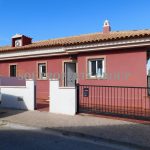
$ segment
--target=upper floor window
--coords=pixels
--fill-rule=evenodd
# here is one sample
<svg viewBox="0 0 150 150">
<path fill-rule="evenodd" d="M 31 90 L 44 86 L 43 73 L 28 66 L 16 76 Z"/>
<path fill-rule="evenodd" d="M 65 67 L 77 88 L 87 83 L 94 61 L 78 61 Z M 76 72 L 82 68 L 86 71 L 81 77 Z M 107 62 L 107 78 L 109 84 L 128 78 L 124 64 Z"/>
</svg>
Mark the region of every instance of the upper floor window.
<svg viewBox="0 0 150 150">
<path fill-rule="evenodd" d="M 9 73 L 10 71 L 10 77 L 16 77 L 17 75 L 17 66 L 15 65 L 10 65 L 9 69 L 10 69 Z"/>
<path fill-rule="evenodd" d="M 47 73 L 46 63 L 38 63 L 38 78 L 40 79 L 44 79 L 48 76 L 46 75 Z"/>
<path fill-rule="evenodd" d="M 93 78 L 91 77 L 97 77 L 102 78 L 104 75 L 104 58 L 100 58 L 102 59 L 90 59 L 88 62 L 89 77 Z"/>
</svg>

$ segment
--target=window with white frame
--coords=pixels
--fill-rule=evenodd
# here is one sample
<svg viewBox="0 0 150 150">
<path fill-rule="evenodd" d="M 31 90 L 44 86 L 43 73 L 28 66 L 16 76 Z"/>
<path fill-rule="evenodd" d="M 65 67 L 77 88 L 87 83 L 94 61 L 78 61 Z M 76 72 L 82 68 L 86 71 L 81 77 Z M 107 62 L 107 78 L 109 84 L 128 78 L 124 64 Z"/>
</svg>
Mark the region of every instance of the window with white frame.
<svg viewBox="0 0 150 150">
<path fill-rule="evenodd" d="M 40 79 L 44 79 L 48 76 L 46 75 L 47 73 L 46 69 L 47 71 L 46 67 L 46 63 L 38 63 L 38 78 Z"/>
<path fill-rule="evenodd" d="M 97 77 L 102 78 L 104 75 L 104 58 L 100 58 L 102 59 L 92 59 L 88 60 L 88 63 L 89 77 L 93 78 L 91 77 Z"/>
</svg>

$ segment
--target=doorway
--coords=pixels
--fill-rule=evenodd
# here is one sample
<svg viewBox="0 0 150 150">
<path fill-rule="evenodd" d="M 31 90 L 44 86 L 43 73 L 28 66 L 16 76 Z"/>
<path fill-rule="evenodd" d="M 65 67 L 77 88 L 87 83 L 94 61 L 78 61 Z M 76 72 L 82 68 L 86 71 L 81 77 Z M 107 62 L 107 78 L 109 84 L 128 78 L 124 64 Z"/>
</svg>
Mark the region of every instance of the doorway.
<svg viewBox="0 0 150 150">
<path fill-rule="evenodd" d="M 65 62 L 64 67 L 65 76 L 64 77 L 64 86 L 69 87 L 74 87 L 76 83 L 76 62 Z"/>
</svg>

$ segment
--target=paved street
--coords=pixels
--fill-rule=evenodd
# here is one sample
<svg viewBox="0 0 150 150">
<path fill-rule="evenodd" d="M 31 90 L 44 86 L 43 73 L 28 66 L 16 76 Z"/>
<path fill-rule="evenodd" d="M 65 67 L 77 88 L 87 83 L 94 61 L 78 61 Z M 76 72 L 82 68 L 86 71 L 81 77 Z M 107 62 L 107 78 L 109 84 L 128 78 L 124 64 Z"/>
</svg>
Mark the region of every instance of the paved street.
<svg viewBox="0 0 150 150">
<path fill-rule="evenodd" d="M 114 142 L 121 143 L 119 144 L 124 145 L 128 144 L 141 149 L 139 150 L 145 150 L 150 149 L 150 126 L 149 122 L 145 122 L 145 124 L 137 123 L 133 122 L 114 119 L 104 118 L 102 117 L 84 116 L 79 115 L 73 116 L 54 114 L 46 112 L 30 111 L 25 111 L 5 109 L 0 109 L 0 124 L 6 123 L 15 124 L 41 129 L 44 131 L 48 129 L 48 130 L 52 131 L 56 131 L 67 134 L 69 133 L 69 139 L 67 135 L 67 140 L 64 140 L 65 145 L 71 146 L 70 144 L 72 140 L 76 145 L 80 145 L 84 146 L 86 144 L 79 144 L 81 142 L 73 138 L 71 140 L 70 135 L 83 137 L 90 137 L 94 139 L 97 138 L 104 141 L 106 144 L 100 146 L 100 148 L 108 146 L 108 142 L 111 142 L 111 144 Z M 16 138 L 17 143 L 22 143 L 18 145 L 22 145 L 25 144 L 24 148 L 25 147 L 35 142 L 32 141 L 36 139 L 34 146 L 39 144 L 46 145 L 50 142 L 53 145 L 52 143 L 58 143 L 53 141 L 49 140 L 47 133 L 43 136 L 43 132 L 39 132 L 27 131 L 18 130 L 18 126 L 16 129 L 1 130 L 0 136 L 2 144 L 0 144 L 1 147 L 6 144 L 15 145 L 15 143 L 10 143 L 10 140 L 14 140 Z M 96 148 L 98 145 L 97 144 L 91 143 Z M 54 138 L 50 138 L 55 140 L 57 136 L 55 134 Z M 81 143 L 87 143 L 85 140 Z M 85 149 L 82 146 L 81 149 Z M 61 139 L 61 137 L 56 139 Z M 51 133 L 49 136 L 51 137 Z"/>
<path fill-rule="evenodd" d="M 22 129 L 24 128 L 19 129 L 6 127 L 1 127 L 0 130 L 0 149 L 3 150 L 49 150 L 47 149 L 56 150 L 121 150 L 134 150 L 136 149 L 131 149 L 127 147 L 121 146 L 116 146 L 116 145 L 103 142 L 96 142 L 91 140 L 85 139 L 64 135 L 57 133 L 43 131 L 35 129 Z"/>
</svg>

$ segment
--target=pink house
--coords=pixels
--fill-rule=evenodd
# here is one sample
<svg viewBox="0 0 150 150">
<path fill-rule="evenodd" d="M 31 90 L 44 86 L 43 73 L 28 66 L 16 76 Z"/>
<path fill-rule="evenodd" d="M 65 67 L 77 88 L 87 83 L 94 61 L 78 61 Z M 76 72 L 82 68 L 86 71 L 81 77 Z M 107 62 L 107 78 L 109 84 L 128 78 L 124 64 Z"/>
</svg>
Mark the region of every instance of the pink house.
<svg viewBox="0 0 150 150">
<path fill-rule="evenodd" d="M 12 45 L 8 46 L 0 47 L 0 75 L 7 77 L 19 77 L 34 78 L 36 81 L 37 109 L 39 103 L 43 103 L 43 105 L 46 105 L 49 98 L 49 78 L 59 78 L 61 87 L 62 86 L 70 87 L 75 86 L 75 82 L 84 85 L 93 85 L 116 86 L 124 86 L 147 87 L 147 68 L 150 66 L 147 63 L 149 59 L 150 35 L 150 30 L 117 31 L 111 31 L 110 23 L 106 20 L 104 23 L 102 32 L 69 37 L 55 39 L 45 40 L 47 41 L 32 42 L 32 39 L 26 36 L 18 34 L 12 37 Z"/>
</svg>

